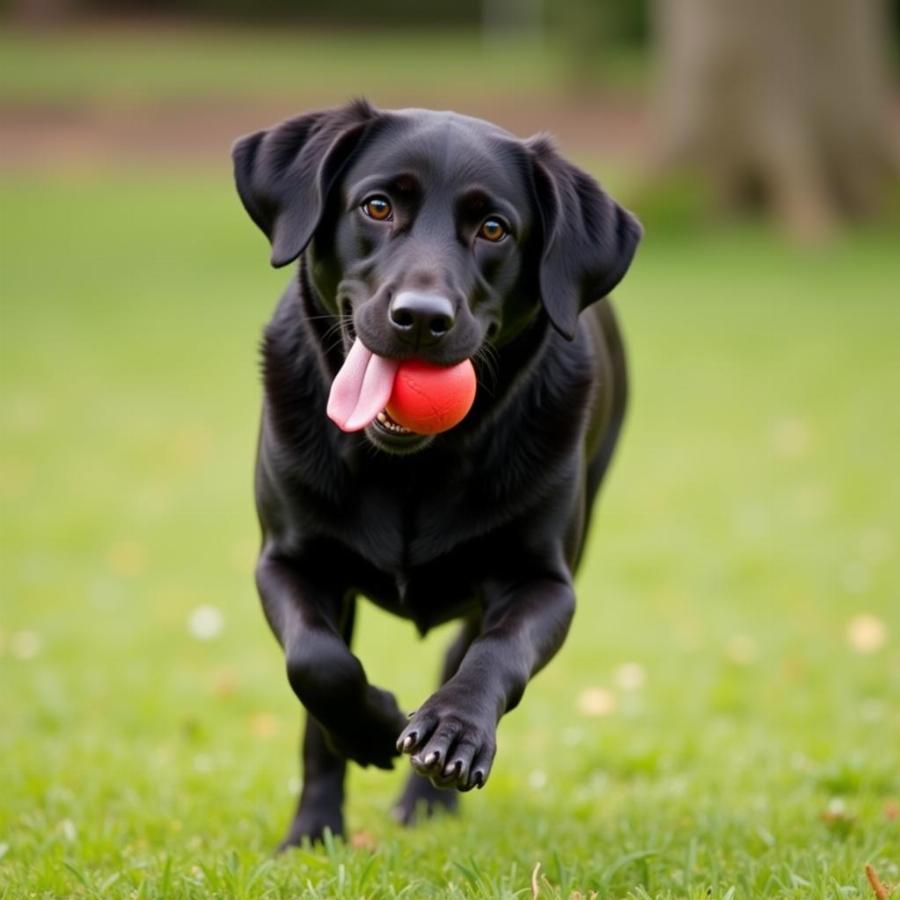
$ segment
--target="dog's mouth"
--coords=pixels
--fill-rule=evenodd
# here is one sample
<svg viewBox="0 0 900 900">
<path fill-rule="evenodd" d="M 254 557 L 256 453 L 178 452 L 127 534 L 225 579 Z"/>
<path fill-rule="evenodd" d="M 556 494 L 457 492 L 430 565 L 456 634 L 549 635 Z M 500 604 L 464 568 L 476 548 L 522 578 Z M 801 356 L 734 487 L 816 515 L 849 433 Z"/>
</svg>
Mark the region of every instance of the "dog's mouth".
<svg viewBox="0 0 900 900">
<path fill-rule="evenodd" d="M 401 361 L 380 356 L 367 348 L 357 336 L 332 383 L 327 408 L 328 417 L 345 432 L 363 431 L 371 442 L 380 448 L 392 453 L 409 453 L 420 449 L 431 441 L 432 436 L 417 433 L 395 421 L 386 408 L 392 392 L 394 379 Z"/>
<path fill-rule="evenodd" d="M 388 452 L 396 454 L 407 454 L 417 452 L 429 444 L 433 439 L 433 435 L 423 435 L 406 428 L 395 421 L 385 409 L 378 413 L 370 425 L 366 427 L 365 432 L 368 439 L 379 448 Z"/>
</svg>

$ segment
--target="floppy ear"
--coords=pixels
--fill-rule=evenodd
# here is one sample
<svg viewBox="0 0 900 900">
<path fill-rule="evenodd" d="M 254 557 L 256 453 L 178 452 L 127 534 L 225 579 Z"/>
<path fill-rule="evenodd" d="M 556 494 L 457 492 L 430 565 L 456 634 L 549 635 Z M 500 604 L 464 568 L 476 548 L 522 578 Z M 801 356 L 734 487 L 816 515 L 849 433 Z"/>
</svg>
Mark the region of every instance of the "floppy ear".
<svg viewBox="0 0 900 900">
<path fill-rule="evenodd" d="M 635 217 L 612 200 L 589 175 L 561 158 L 545 137 L 530 140 L 526 145 L 532 155 L 535 193 L 543 227 L 543 249 L 539 272 L 539 283 L 542 303 L 554 328 L 569 341 L 575 337 L 579 313 L 590 304 L 606 296 L 621 280 L 629 267 L 643 231 Z"/>
<path fill-rule="evenodd" d="M 342 107 L 314 112 L 291 119 L 275 127 L 246 136 L 236 141 L 232 149 L 235 183 L 244 206 L 250 216 L 272 242 L 272 266 L 283 266 L 297 258 L 311 240 L 322 215 L 328 193 L 368 127 L 380 115 L 366 101 L 357 101 Z"/>
</svg>

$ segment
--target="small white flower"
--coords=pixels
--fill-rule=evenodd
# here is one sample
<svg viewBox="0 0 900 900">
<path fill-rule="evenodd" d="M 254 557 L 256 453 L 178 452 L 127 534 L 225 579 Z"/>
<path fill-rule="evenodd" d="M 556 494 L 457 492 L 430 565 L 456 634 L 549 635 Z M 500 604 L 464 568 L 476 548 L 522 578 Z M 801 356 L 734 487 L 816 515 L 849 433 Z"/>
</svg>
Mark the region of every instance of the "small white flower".
<svg viewBox="0 0 900 900">
<path fill-rule="evenodd" d="M 603 716 L 608 715 L 615 711 L 617 703 L 615 695 L 607 689 L 602 687 L 594 687 L 583 690 L 579 695 L 577 703 L 579 711 L 585 716 Z"/>
<path fill-rule="evenodd" d="M 645 670 L 639 663 L 633 662 L 629 662 L 621 665 L 617 668 L 614 674 L 614 682 L 619 689 L 626 692 L 634 692 L 640 690 L 644 685 L 646 678 Z"/>
<path fill-rule="evenodd" d="M 857 594 L 865 593 L 869 589 L 870 583 L 870 576 L 868 568 L 861 562 L 855 561 L 850 562 L 845 565 L 841 574 L 841 578 L 844 588 L 848 593 Z"/>
<path fill-rule="evenodd" d="M 39 634 L 32 631 L 24 630 L 11 634 L 9 643 L 11 655 L 16 658 L 22 660 L 30 660 L 37 656 L 41 649 L 42 645 L 42 640 Z"/>
<path fill-rule="evenodd" d="M 197 754 L 193 760 L 193 767 L 196 772 L 204 774 L 210 772 L 214 767 L 214 762 L 211 756 L 204 754 Z"/>
<path fill-rule="evenodd" d="M 727 641 L 725 648 L 726 655 L 729 661 L 737 665 L 745 666 L 750 665 L 755 662 L 758 656 L 758 649 L 755 641 L 751 636 L 740 634 L 734 636 Z"/>
<path fill-rule="evenodd" d="M 870 698 L 863 701 L 860 705 L 859 709 L 860 717 L 863 721 L 873 723 L 881 721 L 884 717 L 884 704 L 879 700 L 874 698 Z"/>
<path fill-rule="evenodd" d="M 60 823 L 60 828 L 65 839 L 70 842 L 74 842 L 76 840 L 77 832 L 76 827 L 73 821 L 67 818 Z"/>
<path fill-rule="evenodd" d="M 881 649 L 887 641 L 887 628 L 883 620 L 870 613 L 864 613 L 856 616 L 848 622 L 846 634 L 848 641 L 853 650 L 861 654 L 872 654 Z"/>
<path fill-rule="evenodd" d="M 547 785 L 547 775 L 543 770 L 535 769 L 528 775 L 528 782 L 530 787 L 535 790 L 541 790 Z"/>
<path fill-rule="evenodd" d="M 206 641 L 216 638 L 222 631 L 224 624 L 223 616 L 219 609 L 210 605 L 206 604 L 198 607 L 191 613 L 188 623 L 188 629 L 191 635 L 198 640 Z"/>
</svg>

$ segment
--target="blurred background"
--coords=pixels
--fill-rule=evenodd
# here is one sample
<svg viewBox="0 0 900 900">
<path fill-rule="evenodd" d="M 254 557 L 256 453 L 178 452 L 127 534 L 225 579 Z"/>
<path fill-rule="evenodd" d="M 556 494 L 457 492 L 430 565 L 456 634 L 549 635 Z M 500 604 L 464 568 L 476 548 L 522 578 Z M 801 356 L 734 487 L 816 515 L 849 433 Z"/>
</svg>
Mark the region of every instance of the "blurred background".
<svg viewBox="0 0 900 900">
<path fill-rule="evenodd" d="M 865 894 L 864 863 L 899 882 L 900 524 L 900 367 L 899 5 L 875 0 L 439 0 L 305 0 L 6 0 L 0 4 L 0 441 L 0 883 L 49 895 L 291 894 L 299 883 L 328 896 L 388 895 L 417 880 L 423 893 L 522 888 L 538 859 L 553 887 L 636 896 L 839 896 Z M 399 832 L 384 814 L 401 774 L 352 773 L 350 845 L 266 867 L 298 787 L 295 756 L 299 717 L 251 585 L 257 538 L 250 482 L 259 405 L 258 336 L 288 275 L 268 270 L 266 241 L 245 216 L 231 185 L 229 147 L 234 138 L 299 112 L 364 95 L 376 105 L 445 108 L 494 120 L 523 137 L 542 130 L 645 222 L 646 240 L 615 298 L 630 350 L 634 402 L 579 579 L 580 611 L 569 643 L 504 725 L 493 783 L 460 822 L 441 822 L 414 838 Z M 434 676 L 444 631 L 419 644 L 410 627 L 365 609 L 358 650 L 372 677 L 414 709 Z"/>
<path fill-rule="evenodd" d="M 738 0 L 568 0 L 559 4 L 533 0 L 437 0 L 426 5 L 394 0 L 375 5 L 351 0 L 262 0 L 127 2 L 120 0 L 6 0 L 11 29 L 5 47 L 4 126 L 7 163 L 33 166 L 214 160 L 234 134 L 308 106 L 334 103 L 364 92 L 382 105 L 454 106 L 491 118 L 520 133 L 552 130 L 571 153 L 616 159 L 638 174 L 693 170 L 717 210 L 761 210 L 802 236 L 817 235 L 845 219 L 866 219 L 883 207 L 885 192 L 895 190 L 898 165 L 896 92 L 892 81 L 900 27 L 886 0 L 796 0 L 788 5 L 772 0 L 749 5 Z"/>
</svg>

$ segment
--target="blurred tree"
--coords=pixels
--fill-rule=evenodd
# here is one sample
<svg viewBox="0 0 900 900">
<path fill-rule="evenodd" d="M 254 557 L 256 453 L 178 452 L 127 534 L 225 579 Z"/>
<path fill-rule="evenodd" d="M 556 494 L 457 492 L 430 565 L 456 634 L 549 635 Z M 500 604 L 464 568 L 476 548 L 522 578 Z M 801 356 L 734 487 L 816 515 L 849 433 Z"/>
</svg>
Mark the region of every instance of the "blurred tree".
<svg viewBox="0 0 900 900">
<path fill-rule="evenodd" d="M 660 52 L 663 149 L 666 166 L 689 166 L 708 179 L 722 204 L 733 209 L 755 206 L 773 214 L 796 235 L 812 237 L 832 229 L 841 219 L 872 214 L 897 173 L 900 160 L 892 122 L 888 7 L 881 0 L 655 0 L 655 21 Z"/>
<path fill-rule="evenodd" d="M 541 40 L 543 29 L 543 0 L 481 0 L 481 17 L 483 30 L 488 40 L 502 39 L 509 36 L 528 36 Z"/>
<path fill-rule="evenodd" d="M 597 86 L 598 63 L 603 55 L 612 50 L 620 50 L 624 47 L 644 47 L 647 42 L 649 27 L 648 0 L 564 0 L 547 4 L 548 23 L 564 45 L 566 70 L 571 86 L 577 91 L 592 92 Z"/>
</svg>

